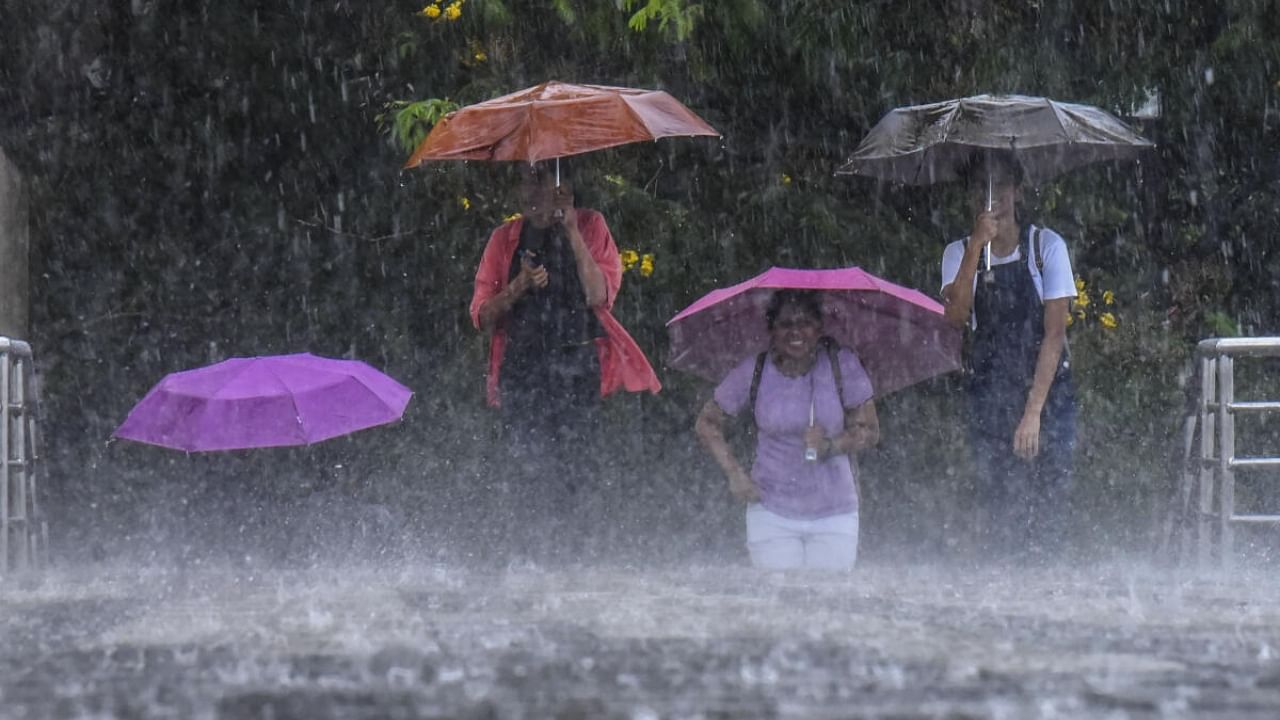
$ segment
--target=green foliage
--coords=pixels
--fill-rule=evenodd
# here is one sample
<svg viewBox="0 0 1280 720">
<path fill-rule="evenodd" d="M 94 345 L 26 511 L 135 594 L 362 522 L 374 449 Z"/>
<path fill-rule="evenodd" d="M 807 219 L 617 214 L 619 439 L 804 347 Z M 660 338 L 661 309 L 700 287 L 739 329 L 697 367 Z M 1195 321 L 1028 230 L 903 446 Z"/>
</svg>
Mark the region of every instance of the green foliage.
<svg viewBox="0 0 1280 720">
<path fill-rule="evenodd" d="M 1217 310 L 1206 312 L 1205 319 L 1205 323 L 1209 331 L 1209 334 L 1216 337 L 1233 337 L 1241 335 L 1239 323 L 1234 320 L 1221 311 Z"/>
<path fill-rule="evenodd" d="M 657 21 L 659 31 L 667 33 L 670 38 L 678 42 L 686 41 L 693 32 L 697 22 L 703 15 L 703 6 L 699 3 L 690 4 L 682 0 L 645 0 L 642 5 L 641 0 L 624 0 L 623 5 L 625 10 L 634 12 L 628 20 L 628 27 L 637 32 L 644 32 L 652 21 Z"/>
<path fill-rule="evenodd" d="M 387 103 L 385 112 L 375 117 L 375 121 L 388 135 L 391 141 L 406 154 L 411 153 L 426 137 L 432 128 L 442 117 L 458 108 L 459 104 L 448 99 L 432 98 L 419 101 L 408 101 L 398 100 Z M 393 122 L 387 122 L 388 117 L 392 118 Z"/>
</svg>

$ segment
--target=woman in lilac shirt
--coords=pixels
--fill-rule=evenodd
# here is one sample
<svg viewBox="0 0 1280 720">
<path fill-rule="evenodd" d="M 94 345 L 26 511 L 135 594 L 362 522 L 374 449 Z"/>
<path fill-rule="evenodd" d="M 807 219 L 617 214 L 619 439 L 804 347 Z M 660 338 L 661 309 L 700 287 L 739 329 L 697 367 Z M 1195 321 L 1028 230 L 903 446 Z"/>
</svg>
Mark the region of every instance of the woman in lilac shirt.
<svg viewBox="0 0 1280 720">
<path fill-rule="evenodd" d="M 771 339 L 768 353 L 746 358 L 726 376 L 701 411 L 696 424 L 697 435 L 727 475 L 731 494 L 748 503 L 746 515 L 748 549 L 755 566 L 773 569 L 806 568 L 849 569 L 856 562 L 858 537 L 857 469 L 849 453 L 877 444 L 880 435 L 870 380 L 854 352 L 831 345 L 822 335 L 821 295 L 813 291 L 781 290 L 773 296 L 765 313 Z M 723 434 L 725 418 L 748 410 L 754 399 L 752 411 L 757 431 L 755 458 L 749 474 L 734 456 Z"/>
</svg>

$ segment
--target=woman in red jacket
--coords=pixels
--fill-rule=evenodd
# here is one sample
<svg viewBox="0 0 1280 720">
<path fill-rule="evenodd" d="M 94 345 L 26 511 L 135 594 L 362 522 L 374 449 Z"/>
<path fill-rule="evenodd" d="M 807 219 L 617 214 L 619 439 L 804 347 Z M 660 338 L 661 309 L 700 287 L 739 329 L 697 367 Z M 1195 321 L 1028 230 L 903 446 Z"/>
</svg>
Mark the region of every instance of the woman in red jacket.
<svg viewBox="0 0 1280 720">
<path fill-rule="evenodd" d="M 519 191 L 522 216 L 495 229 L 486 247 L 476 277 L 470 315 L 477 329 L 491 333 L 488 385 L 488 401 L 501 409 L 518 484 L 533 485 L 519 500 L 523 507 L 540 506 L 553 520 L 571 514 L 569 500 L 577 489 L 594 480 L 589 460 L 599 453 L 591 444 L 591 432 L 598 424 L 599 399 L 617 390 L 657 392 L 661 386 L 644 354 L 610 312 L 621 284 L 622 268 L 616 244 L 601 213 L 574 206 L 573 184 L 565 165 L 556 171 L 543 164 L 523 167 Z"/>
</svg>

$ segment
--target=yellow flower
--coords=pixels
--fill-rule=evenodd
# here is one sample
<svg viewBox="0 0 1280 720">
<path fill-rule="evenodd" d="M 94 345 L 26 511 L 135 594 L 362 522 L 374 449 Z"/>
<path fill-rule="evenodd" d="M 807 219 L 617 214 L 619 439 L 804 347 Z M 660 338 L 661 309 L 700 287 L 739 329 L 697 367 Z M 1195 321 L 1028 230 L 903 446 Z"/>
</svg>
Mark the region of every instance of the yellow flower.
<svg viewBox="0 0 1280 720">
<path fill-rule="evenodd" d="M 1073 324 L 1074 318 L 1069 311 L 1066 318 L 1066 326 L 1069 327 Z"/>
<path fill-rule="evenodd" d="M 640 274 L 645 277 L 649 277 L 654 272 L 654 255 L 650 253 L 645 253 L 642 258 L 640 264 Z"/>
<path fill-rule="evenodd" d="M 474 60 L 478 63 L 482 63 L 487 61 L 487 56 L 486 51 L 480 50 L 474 53 Z"/>
<path fill-rule="evenodd" d="M 471 206 L 471 203 L 468 197 L 463 196 L 458 198 L 458 204 L 465 210 L 469 210 Z"/>
<path fill-rule="evenodd" d="M 624 271 L 632 269 L 640 260 L 640 256 L 635 250 L 629 249 L 625 249 L 620 254 L 620 258 L 623 265 Z"/>
<path fill-rule="evenodd" d="M 506 216 L 502 219 L 504 223 L 509 223 L 521 219 L 522 215 L 518 212 Z"/>
<path fill-rule="evenodd" d="M 1108 290 L 1103 293 L 1103 301 L 1105 305 L 1114 305 L 1114 293 L 1110 290 Z"/>
<path fill-rule="evenodd" d="M 783 173 L 780 178 L 781 184 L 785 186 L 789 186 L 792 182 L 792 178 L 787 174 Z"/>
<path fill-rule="evenodd" d="M 432 4 L 424 7 L 420 12 L 421 15 L 431 19 L 437 19 L 441 14 L 441 10 L 439 6 L 435 4 Z"/>
<path fill-rule="evenodd" d="M 1075 306 L 1079 308 L 1084 308 L 1090 306 L 1091 300 L 1087 292 L 1080 292 L 1080 293 L 1075 300 Z"/>
<path fill-rule="evenodd" d="M 1086 319 L 1086 314 L 1084 310 L 1080 310 L 1076 312 L 1076 317 L 1082 321 Z"/>
<path fill-rule="evenodd" d="M 1077 292 L 1083 292 L 1086 286 L 1085 281 L 1081 278 L 1077 277 L 1075 280 L 1075 285 Z"/>
<path fill-rule="evenodd" d="M 1100 315 L 1099 320 L 1104 327 L 1108 329 L 1113 329 L 1118 326 L 1118 321 L 1112 313 L 1107 312 Z"/>
<path fill-rule="evenodd" d="M 448 5 L 445 9 L 445 17 L 451 21 L 456 21 L 461 15 L 461 4 L 460 0 L 454 0 L 456 1 Z"/>
</svg>

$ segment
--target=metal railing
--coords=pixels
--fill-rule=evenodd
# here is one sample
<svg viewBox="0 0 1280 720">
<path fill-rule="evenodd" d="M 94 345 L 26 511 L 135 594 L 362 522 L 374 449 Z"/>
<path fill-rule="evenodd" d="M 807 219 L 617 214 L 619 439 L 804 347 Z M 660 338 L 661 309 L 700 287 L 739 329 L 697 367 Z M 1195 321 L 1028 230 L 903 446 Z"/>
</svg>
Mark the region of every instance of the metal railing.
<svg viewBox="0 0 1280 720">
<path fill-rule="evenodd" d="M 0 574 L 37 568 L 46 562 L 48 547 L 48 527 L 38 505 L 37 484 L 37 453 L 36 396 L 33 384 L 32 351 L 26 342 L 0 336 Z"/>
<path fill-rule="evenodd" d="M 1236 358 L 1280 357 L 1280 337 L 1252 338 L 1207 339 L 1198 343 L 1195 355 L 1200 377 L 1200 393 L 1196 412 L 1187 417 L 1184 424 L 1184 458 L 1189 461 L 1194 452 L 1195 440 L 1199 436 L 1198 463 L 1186 463 L 1183 474 L 1181 492 L 1184 504 L 1188 504 L 1194 495 L 1198 495 L 1198 508 L 1194 524 L 1197 561 L 1205 566 L 1212 560 L 1215 539 L 1218 545 L 1218 559 L 1223 566 L 1231 564 L 1234 550 L 1234 531 L 1238 525 L 1280 524 L 1280 514 L 1241 514 L 1236 512 L 1235 491 L 1235 474 L 1237 469 L 1280 468 L 1280 457 L 1251 456 L 1241 457 L 1236 455 L 1235 417 L 1247 413 L 1267 413 L 1280 411 L 1280 401 L 1238 401 L 1235 395 L 1234 364 Z M 1184 533 L 1184 554 L 1189 540 Z"/>
</svg>

